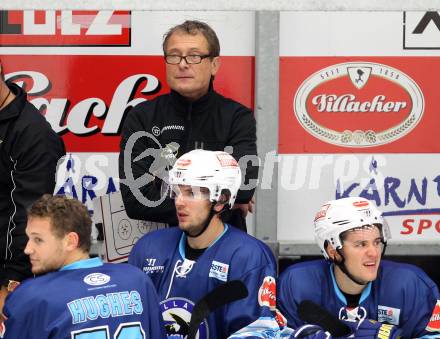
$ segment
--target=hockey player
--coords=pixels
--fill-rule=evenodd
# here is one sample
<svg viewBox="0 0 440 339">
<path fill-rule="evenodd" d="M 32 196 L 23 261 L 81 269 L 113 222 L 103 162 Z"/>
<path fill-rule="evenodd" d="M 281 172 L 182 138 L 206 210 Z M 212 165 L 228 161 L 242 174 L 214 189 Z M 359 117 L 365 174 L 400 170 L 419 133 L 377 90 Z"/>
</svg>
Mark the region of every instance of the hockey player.
<svg viewBox="0 0 440 339">
<path fill-rule="evenodd" d="M 304 324 L 298 314 L 298 304 L 304 300 L 309 300 L 322 306 L 340 319 L 358 321 L 370 319 L 398 326 L 401 330 L 403 338 L 440 338 L 440 296 L 437 286 L 421 269 L 411 265 L 381 260 L 390 232 L 386 222 L 379 211 L 365 198 L 351 197 L 329 202 L 323 205 L 315 218 L 315 238 L 326 260 L 312 261 L 293 265 L 282 274 L 279 281 L 278 304 L 281 311 L 286 317 L 289 326 L 295 328 Z"/>
<path fill-rule="evenodd" d="M 160 316 L 158 298 L 150 279 L 137 269 L 127 264 L 103 264 L 99 258 L 89 258 L 91 220 L 86 207 L 76 200 L 58 196 L 44 195 L 31 206 L 28 212 L 28 222 L 26 230 L 29 239 L 24 252 L 29 255 L 33 273 L 40 276 L 25 281 L 12 292 L 6 300 L 4 311 L 6 319 L 0 331 L 0 338 L 55 338 L 85 338 L 119 339 L 165 338 Z"/>
<path fill-rule="evenodd" d="M 163 319 L 168 336 L 179 335 L 183 338 L 188 332 L 188 325 L 194 304 L 220 284 L 233 280 L 240 280 L 246 285 L 249 295 L 245 298 L 228 304 L 211 313 L 200 325 L 198 331 L 199 339 L 224 338 L 257 319 L 261 315 L 275 308 L 275 285 L 276 265 L 271 251 L 264 243 L 221 221 L 222 211 L 233 205 L 241 180 L 241 172 L 236 160 L 228 153 L 217 151 L 194 150 L 181 156 L 170 171 L 169 180 L 172 195 L 175 199 L 179 227 L 168 228 L 147 234 L 137 242 L 129 257 L 129 263 L 139 267 L 150 276 L 158 291 Z"/>
</svg>

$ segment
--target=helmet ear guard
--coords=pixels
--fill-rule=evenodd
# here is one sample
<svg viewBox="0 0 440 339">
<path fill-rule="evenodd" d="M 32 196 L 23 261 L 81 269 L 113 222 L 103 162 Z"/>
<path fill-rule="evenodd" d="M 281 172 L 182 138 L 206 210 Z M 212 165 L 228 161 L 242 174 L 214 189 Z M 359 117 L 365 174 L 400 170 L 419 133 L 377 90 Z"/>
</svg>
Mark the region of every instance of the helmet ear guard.
<svg viewBox="0 0 440 339">
<path fill-rule="evenodd" d="M 350 197 L 337 200 L 333 200 L 328 202 L 323 205 L 316 215 L 314 222 L 314 227 L 315 239 L 320 248 L 322 253 L 326 259 L 330 259 L 326 249 L 329 243 L 338 251 L 343 247 L 343 242 L 341 235 L 346 231 L 368 225 L 374 225 L 378 226 L 385 244 L 392 237 L 386 220 L 382 218 L 382 213 L 372 204 L 366 199 L 359 197 Z"/>
</svg>

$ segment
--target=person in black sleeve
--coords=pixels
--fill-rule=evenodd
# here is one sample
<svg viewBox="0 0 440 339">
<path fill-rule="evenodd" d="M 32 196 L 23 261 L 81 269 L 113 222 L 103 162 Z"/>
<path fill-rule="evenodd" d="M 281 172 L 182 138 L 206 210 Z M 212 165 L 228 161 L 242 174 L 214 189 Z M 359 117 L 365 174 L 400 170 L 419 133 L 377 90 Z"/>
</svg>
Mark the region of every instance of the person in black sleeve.
<svg viewBox="0 0 440 339">
<path fill-rule="evenodd" d="M 238 162 L 244 156 L 256 156 L 256 123 L 252 111 L 239 103 L 224 97 L 216 92 L 213 87 L 214 78 L 220 67 L 220 47 L 218 39 L 212 28 L 205 23 L 197 21 L 186 21 L 169 30 L 164 37 L 163 46 L 167 82 L 172 92 L 159 96 L 152 100 L 140 103 L 129 112 L 123 126 L 119 162 L 119 173 L 121 181 L 121 191 L 127 215 L 132 218 L 176 225 L 177 221 L 174 203 L 165 195 L 167 172 L 178 157 L 194 149 L 200 149 L 230 152 Z M 258 176 L 258 168 L 255 161 L 246 163 L 242 161 L 241 165 L 245 184 L 239 192 L 235 205 L 224 217 L 224 221 L 246 231 L 245 218 L 248 212 L 252 212 L 254 189 L 244 189 L 252 186 Z"/>
<path fill-rule="evenodd" d="M 55 178 L 58 159 L 65 154 L 64 144 L 45 119 L 35 107 L 27 101 L 27 95 L 18 85 L 5 81 L 0 63 L 0 206 L 0 312 L 3 308 L 4 301 L 8 293 L 24 279 L 32 275 L 29 260 L 24 251 L 28 238 L 25 233 L 25 229 L 27 221 L 26 210 L 30 205 L 45 193 L 53 193 L 55 185 Z"/>
</svg>

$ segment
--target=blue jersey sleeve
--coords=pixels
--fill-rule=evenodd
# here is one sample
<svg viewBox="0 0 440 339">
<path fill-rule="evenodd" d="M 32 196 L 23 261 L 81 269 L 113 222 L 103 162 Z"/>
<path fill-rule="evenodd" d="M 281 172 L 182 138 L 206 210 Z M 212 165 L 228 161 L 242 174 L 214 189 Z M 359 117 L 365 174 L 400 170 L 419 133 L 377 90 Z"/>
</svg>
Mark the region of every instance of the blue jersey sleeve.
<svg viewBox="0 0 440 339">
<path fill-rule="evenodd" d="M 296 280 L 292 276 L 292 270 L 286 270 L 280 277 L 278 281 L 277 290 L 277 304 L 278 308 L 282 314 L 286 317 L 288 327 L 296 328 L 304 324 L 299 318 L 297 313 L 297 309 L 300 301 L 295 296 L 296 287 L 295 286 Z"/>
<path fill-rule="evenodd" d="M 403 326 L 402 327 L 403 333 L 412 333 L 410 336 L 420 338 L 440 338 L 440 295 L 437 286 L 423 272 L 423 277 L 410 285 L 411 291 L 407 292 L 413 294 L 411 309 L 407 312 L 405 312 L 406 319 L 402 319 Z"/>
<path fill-rule="evenodd" d="M 145 275 L 145 279 L 147 298 L 144 299 L 144 309 L 148 310 L 148 317 L 143 321 L 148 321 L 148 326 L 150 333 L 146 333 L 146 338 L 166 338 L 161 312 L 159 308 L 159 299 L 154 286 L 149 277 Z"/>
<path fill-rule="evenodd" d="M 276 272 L 276 268 L 272 254 L 266 253 L 264 256 L 264 263 L 257 267 L 251 269 L 247 271 L 245 266 L 240 270 L 231 275 L 230 280 L 240 280 L 245 284 L 248 290 L 248 296 L 245 298 L 227 305 L 224 320 L 224 327 L 227 328 L 227 333 L 233 333 L 251 323 L 262 316 L 266 316 L 271 317 L 276 305 L 276 286 L 275 282 Z"/>
<path fill-rule="evenodd" d="M 45 306 L 36 298 L 29 297 L 29 295 L 24 295 L 23 290 L 24 289 L 18 288 L 7 297 L 3 312 L 6 318 L 3 324 L 2 333 L 0 333 L 1 338 L 9 339 L 30 338 L 48 338 L 49 334 L 47 326 L 46 311 Z"/>
</svg>

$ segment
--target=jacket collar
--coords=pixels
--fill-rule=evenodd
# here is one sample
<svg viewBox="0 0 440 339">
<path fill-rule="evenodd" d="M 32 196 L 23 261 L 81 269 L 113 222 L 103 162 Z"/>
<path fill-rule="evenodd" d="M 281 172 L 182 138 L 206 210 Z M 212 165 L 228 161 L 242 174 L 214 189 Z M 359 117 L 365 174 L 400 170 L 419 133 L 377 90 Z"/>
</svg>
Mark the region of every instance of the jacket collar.
<svg viewBox="0 0 440 339">
<path fill-rule="evenodd" d="M 9 88 L 15 96 L 14 100 L 2 109 L 0 111 L 0 121 L 2 121 L 18 117 L 23 109 L 26 101 L 27 96 L 25 91 L 17 85 L 10 82 L 6 82 Z"/>
<path fill-rule="evenodd" d="M 208 110 L 208 108 L 212 103 L 212 99 L 215 94 L 213 87 L 212 80 L 208 90 L 208 91 L 205 95 L 198 99 L 194 101 L 190 101 L 186 98 L 177 92 L 171 89 L 170 95 L 171 99 L 171 103 L 176 112 L 180 114 L 186 115 L 190 112 L 195 114 L 204 112 Z"/>
</svg>

